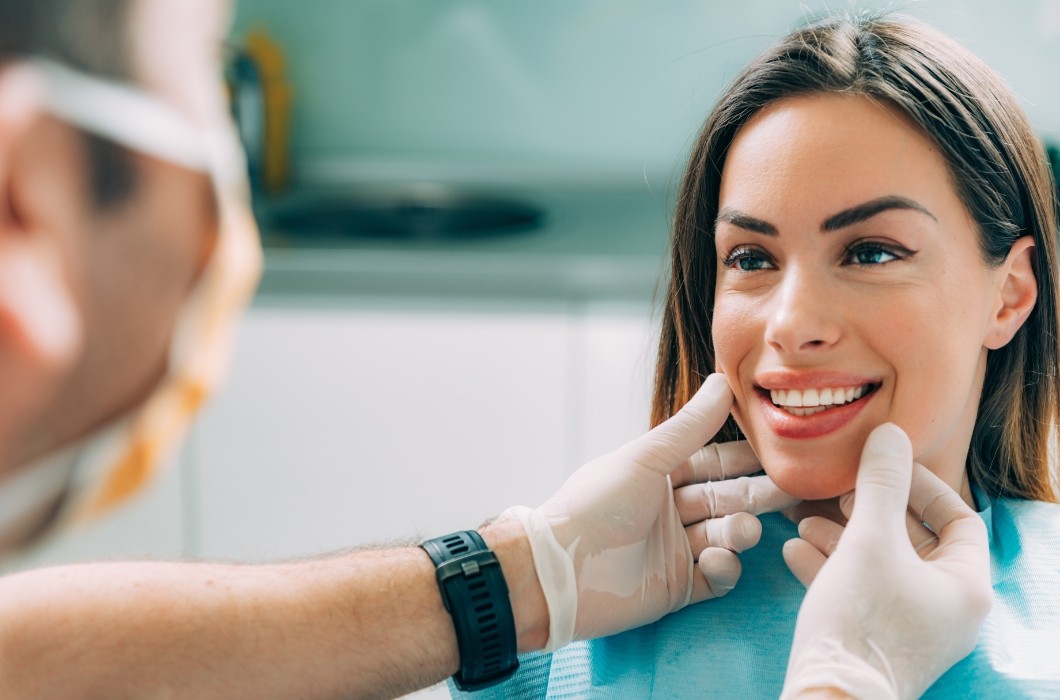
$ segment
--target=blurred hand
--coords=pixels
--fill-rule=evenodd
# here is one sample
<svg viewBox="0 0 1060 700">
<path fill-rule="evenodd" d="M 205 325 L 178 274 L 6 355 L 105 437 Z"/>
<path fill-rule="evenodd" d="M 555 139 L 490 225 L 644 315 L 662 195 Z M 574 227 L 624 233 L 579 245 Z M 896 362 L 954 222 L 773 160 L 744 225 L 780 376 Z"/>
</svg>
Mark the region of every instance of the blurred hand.
<svg viewBox="0 0 1060 700">
<path fill-rule="evenodd" d="M 786 542 L 783 555 L 793 573 L 809 588 L 799 614 L 783 696 L 787 699 L 813 689 L 835 689 L 859 698 L 918 698 L 941 674 L 973 650 L 992 600 L 987 537 L 984 522 L 951 488 L 926 469 L 913 463 L 911 446 L 905 433 L 891 423 L 876 428 L 865 443 L 854 498 L 840 499 L 849 520 L 845 527 L 821 517 L 805 518 L 799 525 L 800 538 Z"/>
<path fill-rule="evenodd" d="M 702 479 L 727 478 L 761 470 L 746 443 L 703 447 L 727 420 L 734 399 L 723 375 L 710 375 L 695 396 L 674 416 L 640 438 L 579 468 L 546 504 L 535 510 L 521 507 L 510 509 L 502 517 L 518 517 L 528 534 L 550 617 L 549 651 L 577 639 L 596 638 L 649 623 L 688 604 L 725 594 L 734 587 L 741 571 L 737 553 L 756 545 L 761 534 L 761 525 L 753 514 L 775 489 L 759 480 L 739 479 L 714 484 L 696 485 Z M 681 509 L 676 505 L 671 475 L 681 488 Z"/>
</svg>

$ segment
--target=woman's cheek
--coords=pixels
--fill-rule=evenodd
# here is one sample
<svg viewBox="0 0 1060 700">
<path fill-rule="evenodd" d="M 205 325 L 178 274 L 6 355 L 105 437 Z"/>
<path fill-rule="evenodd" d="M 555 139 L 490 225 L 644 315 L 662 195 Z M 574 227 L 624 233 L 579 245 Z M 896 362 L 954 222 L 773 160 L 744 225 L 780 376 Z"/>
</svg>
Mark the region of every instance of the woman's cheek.
<svg viewBox="0 0 1060 700">
<path fill-rule="evenodd" d="M 712 321 L 712 340 L 715 353 L 716 371 L 721 371 L 727 375 L 734 391 L 739 389 L 739 379 L 737 375 L 738 363 L 736 359 L 742 354 L 741 349 L 748 343 L 746 328 L 748 324 L 744 324 L 744 329 L 741 333 L 741 324 L 737 323 L 732 308 L 733 304 L 721 298 L 716 301 Z"/>
</svg>

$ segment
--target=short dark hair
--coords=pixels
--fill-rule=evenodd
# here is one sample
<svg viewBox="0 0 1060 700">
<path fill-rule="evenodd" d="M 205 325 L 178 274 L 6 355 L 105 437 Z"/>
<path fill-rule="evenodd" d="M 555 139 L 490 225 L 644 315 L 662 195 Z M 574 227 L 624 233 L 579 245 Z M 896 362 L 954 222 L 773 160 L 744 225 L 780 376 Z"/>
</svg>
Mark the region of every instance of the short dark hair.
<svg viewBox="0 0 1060 700">
<path fill-rule="evenodd" d="M 1056 194 L 1044 151 L 1019 103 L 999 77 L 967 49 L 935 29 L 909 18 L 868 13 L 827 18 L 795 30 L 750 63 L 727 89 L 708 118 L 694 148 L 679 194 L 672 237 L 672 266 L 663 319 L 652 413 L 653 424 L 661 422 L 684 404 L 716 365 L 711 331 L 716 263 L 713 232 L 724 160 L 738 130 L 766 106 L 793 96 L 835 93 L 860 95 L 892 105 L 908 116 L 941 149 L 962 202 L 978 225 L 982 257 L 989 266 L 999 265 L 1019 236 L 1032 235 L 1035 243 L 1034 268 L 1038 289 L 1037 302 L 1026 322 L 1007 345 L 988 353 L 985 379 L 966 465 L 970 480 L 992 495 L 1056 501 L 1049 454 L 1057 448 L 1057 427 L 1060 423 L 1060 386 L 1058 382 L 1060 307 L 1058 277 Z M 740 430 L 731 417 L 717 439 L 737 439 Z"/>
<path fill-rule="evenodd" d="M 0 5 L 0 62 L 31 56 L 45 56 L 86 72 L 109 78 L 134 82 L 134 72 L 127 32 L 130 0 L 4 0 Z M 105 139 L 84 133 L 93 200 L 97 207 L 104 208 L 119 203 L 132 194 L 137 182 L 135 164 L 126 148 Z"/>
</svg>

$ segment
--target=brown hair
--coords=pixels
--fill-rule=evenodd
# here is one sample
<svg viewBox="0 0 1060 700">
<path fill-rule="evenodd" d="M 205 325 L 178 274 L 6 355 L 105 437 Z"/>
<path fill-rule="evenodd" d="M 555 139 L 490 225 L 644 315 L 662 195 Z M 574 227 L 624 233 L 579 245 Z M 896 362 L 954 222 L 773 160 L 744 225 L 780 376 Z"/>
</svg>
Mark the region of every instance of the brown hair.
<svg viewBox="0 0 1060 700">
<path fill-rule="evenodd" d="M 1055 501 L 1049 457 L 1060 410 L 1057 370 L 1058 362 L 1057 215 L 1056 194 L 1044 151 L 1020 106 L 1001 79 L 971 52 L 936 30 L 906 17 L 863 15 L 826 18 L 794 31 L 747 66 L 720 98 L 698 137 L 679 191 L 671 241 L 672 267 L 665 303 L 654 392 L 652 424 L 662 422 L 686 402 L 716 365 L 711 333 L 717 260 L 713 237 L 723 163 L 736 132 L 765 106 L 791 96 L 819 93 L 856 94 L 887 102 L 908 115 L 940 148 L 949 165 L 958 194 L 977 223 L 983 257 L 989 266 L 1001 264 L 1017 238 L 1032 234 L 1036 245 L 1034 265 L 1038 288 L 1037 305 L 1009 344 L 988 354 L 985 381 L 967 462 L 970 480 L 991 495 Z M 731 416 L 717 439 L 737 440 L 740 431 Z"/>
<path fill-rule="evenodd" d="M 127 22 L 130 4 L 129 0 L 3 0 L 0 4 L 0 62 L 31 56 L 46 56 L 89 73 L 132 82 L 134 74 L 127 38 Z M 134 191 L 136 182 L 134 163 L 125 148 L 87 132 L 84 136 L 89 162 L 89 175 L 94 201 L 97 206 L 104 207 L 120 203 Z"/>
</svg>

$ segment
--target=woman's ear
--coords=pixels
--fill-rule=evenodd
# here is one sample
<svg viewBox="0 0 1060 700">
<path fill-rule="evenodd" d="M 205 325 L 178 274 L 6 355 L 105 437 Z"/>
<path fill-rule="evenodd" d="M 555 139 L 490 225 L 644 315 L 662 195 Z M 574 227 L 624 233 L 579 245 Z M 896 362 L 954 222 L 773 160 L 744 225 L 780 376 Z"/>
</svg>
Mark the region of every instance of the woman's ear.
<svg viewBox="0 0 1060 700">
<path fill-rule="evenodd" d="M 1000 282 L 996 298 L 995 311 L 990 319 L 984 344 L 988 349 L 995 350 L 1005 346 L 1022 326 L 1032 311 L 1037 299 L 1037 282 L 1034 272 L 1035 243 L 1031 235 L 1020 237 L 1013 245 L 1005 261 L 998 271 Z"/>
</svg>

